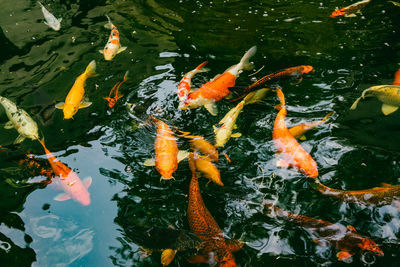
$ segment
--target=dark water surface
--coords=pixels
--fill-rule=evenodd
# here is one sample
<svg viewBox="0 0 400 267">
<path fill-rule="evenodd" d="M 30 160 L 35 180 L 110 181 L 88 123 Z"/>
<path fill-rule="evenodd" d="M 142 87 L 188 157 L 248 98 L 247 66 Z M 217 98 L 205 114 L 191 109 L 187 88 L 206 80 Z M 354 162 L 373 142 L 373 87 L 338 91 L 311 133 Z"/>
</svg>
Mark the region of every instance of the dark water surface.
<svg viewBox="0 0 400 267">
<path fill-rule="evenodd" d="M 207 59 L 211 71 L 197 75 L 193 81 L 195 88 L 239 61 L 245 51 L 255 44 L 259 48 L 253 60 L 257 70 L 265 65 L 256 78 L 287 67 L 305 64 L 314 66 L 316 73 L 307 76 L 300 84 L 284 87 L 288 110 L 287 125 L 292 125 L 321 118 L 331 111 L 336 112 L 330 122 L 307 134 L 307 140 L 300 143 L 317 161 L 321 181 L 330 187 L 348 190 L 372 188 L 383 183 L 400 184 L 400 111 L 384 117 L 380 110 L 380 102 L 374 98 L 363 100 L 355 111 L 348 109 L 365 88 L 375 85 L 390 84 L 400 61 L 400 8 L 385 1 L 372 1 L 358 17 L 333 19 L 328 16 L 335 8 L 353 3 L 347 0 L 317 1 L 284 0 L 278 1 L 129 0 L 91 1 L 49 0 L 41 2 L 57 17 L 62 17 L 61 30 L 57 33 L 45 25 L 39 5 L 33 0 L 2 0 L 0 4 L 0 95 L 8 98 L 27 111 L 37 122 L 49 149 L 82 178 L 90 176 L 94 180 L 89 189 L 92 204 L 85 206 L 72 200 L 59 202 L 52 199 L 60 192 L 53 185 L 35 184 L 25 187 L 27 181 L 43 177 L 18 164 L 28 152 L 39 158 L 44 166 L 49 166 L 40 143 L 28 139 L 18 146 L 11 145 L 18 134 L 15 130 L 0 129 L 0 144 L 7 147 L 7 153 L 0 150 L 0 266 L 160 266 L 160 252 L 155 252 L 147 258 L 141 258 L 140 247 L 127 233 L 136 225 L 166 227 L 189 230 L 186 213 L 190 172 L 186 162 L 182 162 L 171 181 L 160 181 L 160 175 L 154 168 L 142 166 L 143 161 L 154 156 L 155 127 L 150 126 L 138 127 L 152 114 L 183 130 L 212 139 L 212 128 L 234 104 L 224 101 L 218 102 L 219 114 L 214 118 L 204 109 L 178 111 L 177 87 L 182 75 Z M 382 257 L 357 253 L 348 266 L 399 266 L 400 249 L 399 212 L 394 206 L 372 207 L 349 204 L 322 195 L 311 189 L 303 175 L 293 169 L 277 168 L 272 136 L 272 127 L 277 111 L 273 108 L 278 102 L 272 93 L 265 101 L 245 107 L 237 122 L 242 137 L 230 140 L 223 150 L 230 156 L 232 164 L 223 159 L 218 164 L 225 188 L 199 180 L 205 203 L 227 237 L 247 241 L 245 247 L 234 255 L 239 266 L 341 266 L 346 264 L 337 261 L 335 248 L 317 246 L 308 233 L 290 223 L 263 215 L 263 201 L 275 204 L 285 210 L 345 225 L 352 225 L 361 233 L 374 239 L 386 254 Z M 73 120 L 63 120 L 62 111 L 54 109 L 54 104 L 64 100 L 75 79 L 94 58 L 97 62 L 98 77 L 88 79 L 85 89 L 92 106 L 78 111 Z M 111 61 L 106 61 L 98 51 L 103 49 L 110 31 L 102 26 L 107 22 L 107 13 L 120 32 L 121 44 L 129 48 Z M 110 110 L 103 98 L 122 77 L 127 69 L 131 75 L 120 89 L 124 97 Z M 171 266 L 188 266 L 187 253 L 178 253 Z M 237 80 L 237 85 L 246 85 L 252 82 L 251 72 L 245 71 Z M 0 122 L 3 126 L 7 121 L 4 109 L 0 107 Z M 185 142 L 179 141 L 180 149 L 189 149 Z"/>
</svg>

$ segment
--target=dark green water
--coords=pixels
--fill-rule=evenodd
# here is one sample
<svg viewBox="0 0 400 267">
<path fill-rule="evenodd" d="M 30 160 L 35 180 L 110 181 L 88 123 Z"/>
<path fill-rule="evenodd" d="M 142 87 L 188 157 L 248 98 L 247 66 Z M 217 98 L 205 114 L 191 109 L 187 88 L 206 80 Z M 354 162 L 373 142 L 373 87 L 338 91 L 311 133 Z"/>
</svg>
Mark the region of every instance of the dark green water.
<svg viewBox="0 0 400 267">
<path fill-rule="evenodd" d="M 52 199 L 60 192 L 51 185 L 36 184 L 15 189 L 5 179 L 20 185 L 36 176 L 17 164 L 29 152 L 42 159 L 46 158 L 40 143 L 28 140 L 17 146 L 9 146 L 17 136 L 16 130 L 0 129 L 0 144 L 7 147 L 8 154 L 0 151 L 0 261 L 6 266 L 160 266 L 160 252 L 155 252 L 147 258 L 141 258 L 139 247 L 126 233 L 128 228 L 137 225 L 168 227 L 189 230 L 186 214 L 190 173 L 186 161 L 180 164 L 173 181 L 161 181 L 157 170 L 141 165 L 144 160 L 154 156 L 155 127 L 136 127 L 152 114 L 183 130 L 212 139 L 212 128 L 234 104 L 224 101 L 218 102 L 219 116 L 213 117 L 204 109 L 178 111 L 177 86 L 183 74 L 208 59 L 210 72 L 197 75 L 193 82 L 196 88 L 239 61 L 244 52 L 255 44 L 259 49 L 253 60 L 257 69 L 266 66 L 256 77 L 289 67 L 304 64 L 315 66 L 316 72 L 306 77 L 301 84 L 284 87 L 288 110 L 287 125 L 319 119 L 333 110 L 335 114 L 329 123 L 307 134 L 307 140 L 300 143 L 317 161 L 321 181 L 331 187 L 349 190 L 371 188 L 382 183 L 399 184 L 400 170 L 400 111 L 385 117 L 380 111 L 380 102 L 372 98 L 361 102 L 355 112 L 348 109 L 365 88 L 375 85 L 390 84 L 400 61 L 400 8 L 385 1 L 373 1 L 355 18 L 332 19 L 328 16 L 336 7 L 348 5 L 351 1 L 302 1 L 298 0 L 264 1 L 123 0 L 109 1 L 42 1 L 55 16 L 63 18 L 61 30 L 56 33 L 43 23 L 43 15 L 36 1 L 18 0 L 2 0 L 0 4 L 0 95 L 8 98 L 27 111 L 36 120 L 50 150 L 82 178 L 92 176 L 93 182 L 90 188 L 91 204 L 86 207 L 72 200 L 59 202 Z M 246 107 L 237 122 L 242 137 L 230 140 L 223 150 L 230 156 L 232 164 L 222 159 L 218 164 L 225 187 L 221 188 L 201 180 L 200 186 L 205 203 L 227 237 L 247 241 L 245 248 L 234 254 L 239 266 L 341 266 L 346 264 L 337 261 L 335 248 L 317 246 L 305 231 L 284 221 L 262 215 L 264 200 L 289 211 L 345 225 L 351 224 L 361 233 L 374 239 L 386 254 L 382 257 L 356 254 L 350 266 L 399 266 L 400 247 L 399 212 L 394 206 L 372 207 L 344 203 L 321 195 L 310 188 L 303 175 L 294 170 L 276 167 L 275 149 L 271 138 L 277 100 L 273 94 L 265 101 Z M 79 111 L 73 120 L 63 120 L 62 112 L 53 108 L 55 103 L 64 100 L 75 79 L 93 58 L 98 62 L 97 71 L 100 75 L 87 81 L 86 93 L 93 105 Z M 120 32 L 121 44 L 129 48 L 109 63 L 99 52 L 107 41 L 109 30 L 102 27 L 107 21 L 105 14 L 109 15 Z M 131 74 L 120 90 L 124 97 L 110 110 L 104 99 L 114 84 L 121 80 L 127 69 Z M 178 253 L 171 266 L 190 266 L 186 261 L 188 253 Z M 253 81 L 248 75 L 253 72 L 244 72 L 237 80 L 237 85 L 247 85 Z M 3 126 L 8 120 L 1 107 L 0 120 Z M 189 147 L 180 140 L 181 150 Z M 134 105 L 128 112 L 127 103 Z"/>
</svg>

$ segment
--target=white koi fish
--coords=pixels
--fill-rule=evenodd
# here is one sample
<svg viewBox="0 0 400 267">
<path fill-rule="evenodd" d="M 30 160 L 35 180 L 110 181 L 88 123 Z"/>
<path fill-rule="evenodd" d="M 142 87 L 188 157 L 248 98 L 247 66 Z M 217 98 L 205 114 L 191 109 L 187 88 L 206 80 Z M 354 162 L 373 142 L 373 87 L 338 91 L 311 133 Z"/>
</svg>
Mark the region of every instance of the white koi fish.
<svg viewBox="0 0 400 267">
<path fill-rule="evenodd" d="M 44 23 L 56 31 L 59 31 L 61 26 L 60 24 L 62 20 L 62 18 L 58 19 L 52 14 L 38 1 L 38 3 L 41 7 L 43 15 L 44 15 L 45 21 Z"/>
<path fill-rule="evenodd" d="M 23 142 L 27 137 L 33 140 L 39 140 L 38 128 L 37 123 L 30 117 L 26 111 L 22 109 L 17 107 L 13 102 L 4 97 L 0 97 L 0 104 L 5 108 L 6 114 L 10 121 L 7 122 L 4 127 L 6 129 L 10 129 L 14 128 L 18 131 L 19 135 L 13 143 L 16 144 Z"/>
<path fill-rule="evenodd" d="M 119 38 L 119 32 L 116 27 L 111 21 L 109 17 L 106 14 L 107 20 L 108 18 L 108 23 L 103 26 L 106 28 L 111 29 L 111 32 L 107 43 L 104 48 L 104 50 L 99 50 L 99 52 L 103 54 L 106 61 L 107 60 L 112 60 L 118 53 L 122 52 L 128 48 L 126 47 L 121 47 L 120 41 Z"/>
</svg>

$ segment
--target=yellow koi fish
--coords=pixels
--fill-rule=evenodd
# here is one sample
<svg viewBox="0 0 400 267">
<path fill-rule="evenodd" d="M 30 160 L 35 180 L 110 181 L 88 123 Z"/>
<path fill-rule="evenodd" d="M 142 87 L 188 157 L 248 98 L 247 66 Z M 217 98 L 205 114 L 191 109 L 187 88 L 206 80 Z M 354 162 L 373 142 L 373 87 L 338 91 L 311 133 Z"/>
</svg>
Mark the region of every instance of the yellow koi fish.
<svg viewBox="0 0 400 267">
<path fill-rule="evenodd" d="M 60 102 L 54 106 L 58 109 L 62 109 L 64 114 L 64 119 L 71 119 L 77 112 L 81 108 L 85 108 L 91 105 L 93 103 L 89 102 L 83 101 L 83 97 L 85 92 L 84 87 L 87 78 L 98 76 L 95 71 L 96 67 L 96 63 L 95 60 L 92 60 L 87 67 L 84 73 L 79 76 L 75 81 L 74 85 L 70 90 L 64 102 Z"/>
<path fill-rule="evenodd" d="M 236 127 L 236 121 L 238 116 L 242 110 L 245 104 L 244 100 L 237 104 L 237 106 L 231 109 L 218 124 L 218 126 L 213 126 L 214 130 L 216 143 L 215 146 L 218 147 L 223 147 L 231 137 L 239 137 L 242 135 L 239 133 L 232 134 L 232 130 Z"/>
</svg>

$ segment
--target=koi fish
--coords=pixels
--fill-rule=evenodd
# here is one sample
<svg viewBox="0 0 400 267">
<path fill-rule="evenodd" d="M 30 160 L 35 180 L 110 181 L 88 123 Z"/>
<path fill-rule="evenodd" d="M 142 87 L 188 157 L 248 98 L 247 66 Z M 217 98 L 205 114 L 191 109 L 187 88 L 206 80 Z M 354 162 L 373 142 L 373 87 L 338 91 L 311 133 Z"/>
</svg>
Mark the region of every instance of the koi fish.
<svg viewBox="0 0 400 267">
<path fill-rule="evenodd" d="M 45 22 L 43 22 L 54 30 L 57 31 L 59 31 L 61 26 L 60 24 L 62 20 L 62 18 L 58 19 L 52 14 L 38 1 L 38 3 L 41 7 L 41 9 L 45 19 Z"/>
<path fill-rule="evenodd" d="M 71 119 L 76 114 L 79 109 L 88 107 L 92 104 L 91 102 L 83 101 L 83 97 L 85 92 L 84 87 L 87 78 L 93 77 L 97 76 L 96 69 L 96 64 L 95 60 L 92 60 L 87 67 L 84 73 L 79 76 L 75 81 L 74 85 L 70 90 L 64 102 L 60 102 L 54 106 L 58 109 L 63 109 L 64 119 Z"/>
<path fill-rule="evenodd" d="M 238 64 L 234 65 L 229 68 L 222 74 L 217 76 L 212 80 L 202 85 L 200 88 L 189 93 L 186 99 L 182 105 L 180 105 L 180 109 L 184 110 L 191 109 L 203 106 L 214 116 L 218 115 L 217 114 L 217 108 L 215 102 L 219 101 L 230 94 L 230 90 L 228 88 L 234 86 L 236 78 L 238 77 L 242 69 L 250 69 L 253 65 L 248 61 L 256 52 L 256 46 L 252 46 L 244 55 Z"/>
<path fill-rule="evenodd" d="M 313 122 L 310 122 L 298 125 L 295 126 L 290 128 L 289 131 L 295 138 L 300 138 L 308 131 L 317 127 L 322 124 L 326 122 L 333 113 L 334 112 L 330 112 L 321 120 Z"/>
<path fill-rule="evenodd" d="M 201 152 L 202 154 L 208 157 L 212 160 L 216 162 L 218 162 L 219 156 L 218 151 L 215 146 L 209 143 L 205 138 L 201 136 L 185 135 L 181 135 L 181 136 L 189 139 L 189 142 L 193 150 Z"/>
<path fill-rule="evenodd" d="M 396 111 L 400 106 L 400 85 L 381 85 L 379 86 L 374 86 L 367 89 L 363 91 L 361 96 L 354 102 L 350 108 L 352 110 L 356 109 L 358 102 L 366 97 L 373 96 L 377 97 L 381 102 L 383 102 L 381 110 L 384 115 L 388 115 Z M 368 93 L 368 95 L 365 94 Z"/>
<path fill-rule="evenodd" d="M 280 154 L 281 158 L 277 163 L 277 166 L 282 167 L 287 167 L 289 166 L 297 168 L 298 170 L 308 176 L 308 178 L 314 178 L 318 176 L 318 170 L 317 165 L 313 158 L 305 151 L 293 136 L 290 132 L 286 126 L 285 119 L 287 112 L 285 105 L 285 101 L 283 92 L 278 87 L 277 92 L 278 97 L 281 103 L 281 108 L 275 120 L 272 137 L 274 142 L 275 146 Z"/>
<path fill-rule="evenodd" d="M 309 65 L 299 65 L 301 66 L 292 67 L 279 71 L 273 73 L 265 76 L 261 78 L 252 84 L 246 87 L 234 87 L 228 88 L 232 91 L 237 91 L 239 88 L 245 94 L 254 91 L 258 89 L 263 88 L 268 84 L 275 84 L 279 81 L 290 79 L 297 78 L 299 83 L 303 80 L 303 75 L 311 72 L 315 72 L 314 68 Z"/>
<path fill-rule="evenodd" d="M 182 104 L 183 106 L 186 99 L 191 90 L 191 80 L 197 73 L 206 72 L 210 70 L 206 68 L 203 67 L 209 62 L 205 61 L 199 65 L 194 69 L 188 72 L 181 80 L 178 85 L 178 89 L 177 92 L 180 103 L 180 108 Z"/>
<path fill-rule="evenodd" d="M 338 223 L 334 224 L 330 222 L 301 215 L 297 215 L 283 210 L 271 204 L 265 204 L 265 208 L 269 210 L 271 216 L 287 220 L 292 223 L 301 227 L 313 237 L 313 241 L 319 245 L 325 246 L 328 245 L 332 246 L 339 250 L 337 257 L 340 261 L 345 260 L 351 257 L 359 251 L 370 251 L 379 256 L 383 256 L 384 254 L 380 247 L 371 239 L 360 234 L 356 231 L 354 227 L 350 225 L 346 227 Z"/>
<path fill-rule="evenodd" d="M 196 169 L 202 173 L 211 181 L 215 183 L 220 186 L 224 186 L 220 176 L 220 173 L 217 167 L 212 163 L 210 158 L 202 156 L 195 154 L 193 158 L 195 166 Z"/>
<path fill-rule="evenodd" d="M 398 70 L 397 70 L 395 74 L 395 78 L 393 84 L 394 85 L 400 85 L 400 69 Z"/>
<path fill-rule="evenodd" d="M 144 162 L 144 166 L 155 166 L 157 170 L 161 175 L 161 179 L 168 180 L 173 178 L 172 174 L 176 171 L 179 162 L 187 157 L 189 153 L 186 151 L 182 151 L 178 150 L 176 139 L 171 129 L 167 124 L 160 120 L 152 116 L 151 115 L 151 119 L 156 123 L 157 129 L 157 134 L 155 142 L 155 159 L 149 159 Z"/>
<path fill-rule="evenodd" d="M 317 179 L 316 179 L 315 183 L 311 183 L 310 186 L 324 195 L 331 196 L 339 199 L 343 201 L 367 205 L 374 205 L 378 206 L 389 205 L 395 202 L 398 209 L 400 209 L 400 185 L 393 185 L 382 183 L 381 187 L 375 187 L 370 189 L 360 190 L 341 190 L 330 188 L 324 185 Z"/>
<path fill-rule="evenodd" d="M 241 136 L 241 133 L 238 133 L 232 134 L 232 130 L 237 127 L 236 125 L 236 121 L 238 116 L 242 110 L 244 106 L 245 101 L 242 101 L 237 104 L 237 106 L 231 109 L 218 124 L 218 126 L 213 126 L 214 130 L 216 143 L 215 146 L 218 147 L 223 147 L 231 137 L 235 137 L 236 138 Z"/>
<path fill-rule="evenodd" d="M 388 1 L 390 2 L 394 5 L 400 7 L 400 3 L 398 2 L 392 1 Z"/>
<path fill-rule="evenodd" d="M 105 60 L 112 60 L 117 54 L 122 52 L 126 50 L 128 48 L 126 47 L 121 47 L 120 41 L 119 38 L 119 31 L 118 31 L 116 26 L 111 22 L 110 18 L 106 14 L 107 20 L 108 18 L 108 23 L 104 25 L 105 28 L 110 29 L 111 29 L 111 32 L 108 41 L 105 46 L 103 50 L 99 50 L 100 53 L 104 55 Z"/>
<path fill-rule="evenodd" d="M 197 250 L 201 242 L 196 235 L 188 231 L 175 229 L 168 227 L 148 227 L 136 224 L 123 227 L 128 238 L 141 247 L 142 251 L 149 255 L 154 251 L 162 251 L 161 258 L 161 263 L 164 267 L 170 264 L 178 251 Z"/>
<path fill-rule="evenodd" d="M 119 88 L 127 79 L 127 78 L 129 71 L 126 71 L 123 80 L 114 85 L 110 92 L 108 97 L 104 97 L 104 99 L 108 101 L 108 104 L 110 108 L 113 108 L 116 103 L 119 99 L 123 97 L 123 95 L 120 95 L 119 92 Z M 111 96 L 114 95 L 113 97 Z"/>
<path fill-rule="evenodd" d="M 273 89 L 270 88 L 262 88 L 248 93 L 244 99 L 244 105 L 247 105 L 255 103 L 260 101 L 264 99 L 267 94 Z M 236 99 L 240 99 L 242 97 L 240 97 Z"/>
<path fill-rule="evenodd" d="M 232 252 L 239 250 L 244 244 L 235 240 L 225 240 L 223 233 L 204 203 L 202 198 L 198 181 L 194 159 L 194 155 L 192 153 L 189 157 L 189 165 L 192 172 L 192 177 L 189 189 L 189 200 L 187 213 L 189 225 L 192 231 L 202 242 L 200 246 L 201 247 L 200 254 L 195 255 L 190 257 L 188 261 L 191 263 L 206 263 L 211 262 L 215 256 L 218 266 L 222 266 L 226 267 L 231 266 L 237 266 Z M 214 252 L 214 256 L 212 256 L 212 252 Z"/>
<path fill-rule="evenodd" d="M 55 200 L 59 201 L 63 201 L 67 200 L 71 198 L 85 206 L 90 205 L 90 195 L 87 189 L 88 189 L 92 182 L 92 178 L 90 176 L 82 181 L 81 180 L 76 173 L 61 162 L 47 149 L 45 145 L 44 140 L 39 140 L 46 154 L 48 160 L 55 174 L 58 176 L 61 187 L 64 192 L 55 197 Z"/>
<path fill-rule="evenodd" d="M 345 16 L 346 17 L 353 17 L 357 16 L 353 13 L 361 11 L 359 10 L 363 8 L 372 0 L 364 0 L 355 3 L 351 5 L 347 6 L 343 8 L 337 9 L 335 11 L 334 10 L 330 16 L 331 17 Z"/>
<path fill-rule="evenodd" d="M 30 117 L 26 111 L 16 106 L 16 104 L 4 97 L 0 97 L 0 103 L 4 108 L 9 121 L 5 124 L 4 129 L 10 129 L 14 128 L 18 131 L 19 135 L 15 140 L 13 144 L 18 144 L 22 142 L 27 138 L 34 140 L 38 140 L 39 136 L 37 123 Z"/>
</svg>

